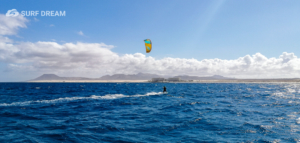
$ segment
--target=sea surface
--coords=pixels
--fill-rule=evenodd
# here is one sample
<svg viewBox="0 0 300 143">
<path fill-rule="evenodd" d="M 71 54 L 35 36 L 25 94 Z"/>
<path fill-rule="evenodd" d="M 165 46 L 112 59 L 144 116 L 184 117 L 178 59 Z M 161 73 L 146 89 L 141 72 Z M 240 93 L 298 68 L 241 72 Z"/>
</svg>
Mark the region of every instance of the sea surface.
<svg viewBox="0 0 300 143">
<path fill-rule="evenodd" d="M 43 143 L 66 142 L 119 142 L 123 143 L 140 142 L 264 142 L 300 142 L 300 84 L 290 83 L 267 84 L 253 83 L 219 83 L 214 84 L 196 83 L 0 83 L 0 142 L 39 142 Z M 162 94 L 163 86 L 167 87 L 168 94 Z"/>
</svg>

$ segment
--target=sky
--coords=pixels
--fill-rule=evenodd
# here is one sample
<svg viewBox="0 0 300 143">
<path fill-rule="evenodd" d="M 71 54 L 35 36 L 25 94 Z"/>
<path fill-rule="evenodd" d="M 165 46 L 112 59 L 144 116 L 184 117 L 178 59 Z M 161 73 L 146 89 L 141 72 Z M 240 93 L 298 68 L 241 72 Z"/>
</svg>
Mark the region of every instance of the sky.
<svg viewBox="0 0 300 143">
<path fill-rule="evenodd" d="M 300 1 L 260 0 L 243 1 L 233 0 L 216 0 L 212 1 L 198 0 L 125 0 L 93 0 L 89 1 L 79 0 L 53 1 L 31 1 L 2 0 L 0 7 L 0 82 L 11 81 L 22 81 L 35 78 L 45 73 L 52 73 L 61 76 L 71 76 L 100 77 L 104 75 L 121 74 L 152 73 L 164 75 L 185 75 L 208 76 L 217 74 L 229 77 L 244 78 L 300 78 L 300 59 L 296 56 L 300 54 Z M 20 13 L 24 11 L 39 11 L 39 16 L 23 16 L 19 15 L 15 17 L 6 16 L 7 11 L 15 9 Z M 66 11 L 66 16 L 42 16 L 41 11 Z M 154 46 L 151 53 L 146 53 L 143 39 L 150 38 Z"/>
</svg>

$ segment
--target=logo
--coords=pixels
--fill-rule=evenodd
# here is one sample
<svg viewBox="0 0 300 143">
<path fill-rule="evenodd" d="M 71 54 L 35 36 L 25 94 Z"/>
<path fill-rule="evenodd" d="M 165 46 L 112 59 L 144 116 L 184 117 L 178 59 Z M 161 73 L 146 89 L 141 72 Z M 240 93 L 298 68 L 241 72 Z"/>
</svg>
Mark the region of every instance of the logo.
<svg viewBox="0 0 300 143">
<path fill-rule="evenodd" d="M 13 10 L 8 10 L 6 14 L 7 17 L 15 17 L 19 15 L 24 16 L 24 17 L 27 16 L 39 16 L 40 13 L 40 16 L 44 16 L 59 17 L 66 16 L 66 11 L 21 11 L 20 13 L 15 9 L 11 9 Z"/>
<path fill-rule="evenodd" d="M 13 10 L 8 10 L 6 14 L 6 16 L 11 17 L 15 17 L 19 15 L 19 12 L 15 9 L 11 9 Z"/>
</svg>

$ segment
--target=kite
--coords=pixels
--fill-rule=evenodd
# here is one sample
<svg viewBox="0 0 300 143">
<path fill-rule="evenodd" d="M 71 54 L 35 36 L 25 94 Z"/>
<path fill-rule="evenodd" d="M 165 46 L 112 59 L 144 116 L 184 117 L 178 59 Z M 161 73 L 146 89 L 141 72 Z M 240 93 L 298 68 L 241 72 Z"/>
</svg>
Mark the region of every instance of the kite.
<svg viewBox="0 0 300 143">
<path fill-rule="evenodd" d="M 152 49 L 152 43 L 150 39 L 146 39 L 144 40 L 146 49 L 146 53 L 150 53 Z"/>
</svg>

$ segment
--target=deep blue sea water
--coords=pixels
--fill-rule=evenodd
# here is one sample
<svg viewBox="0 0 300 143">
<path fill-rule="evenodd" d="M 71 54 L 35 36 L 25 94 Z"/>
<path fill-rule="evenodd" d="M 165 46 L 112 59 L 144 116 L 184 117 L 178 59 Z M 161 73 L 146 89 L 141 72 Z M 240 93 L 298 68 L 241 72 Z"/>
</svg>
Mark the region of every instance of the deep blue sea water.
<svg viewBox="0 0 300 143">
<path fill-rule="evenodd" d="M 287 84 L 238 84 L 234 83 L 230 84 L 223 83 L 217 84 L 173 83 L 0 83 L 0 142 L 43 142 L 47 143 L 62 142 L 159 142 L 277 142 L 296 142 L 300 140 L 300 84 L 291 83 Z M 163 85 L 167 87 L 168 94 L 162 94 Z"/>
</svg>

